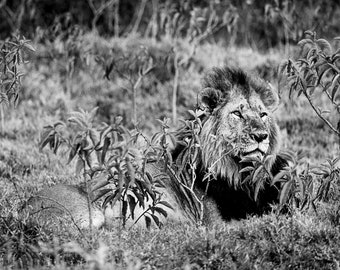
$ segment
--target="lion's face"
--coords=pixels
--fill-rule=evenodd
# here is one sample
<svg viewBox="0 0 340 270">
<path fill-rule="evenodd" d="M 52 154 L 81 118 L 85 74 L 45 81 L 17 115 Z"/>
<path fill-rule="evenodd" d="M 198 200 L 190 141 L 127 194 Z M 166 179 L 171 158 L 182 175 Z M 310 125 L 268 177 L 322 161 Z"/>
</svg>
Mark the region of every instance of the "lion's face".
<svg viewBox="0 0 340 270">
<path fill-rule="evenodd" d="M 221 106 L 221 108 L 218 113 L 220 118 L 220 122 L 216 131 L 216 136 L 220 136 L 220 139 L 227 142 L 231 146 L 233 150 L 229 155 L 241 158 L 245 156 L 257 156 L 261 158 L 266 155 L 270 149 L 269 144 L 270 124 L 270 118 L 268 115 L 268 111 L 261 100 L 258 95 L 255 94 L 248 99 L 247 99 L 239 93 L 234 93 L 231 98 L 232 102 L 229 102 Z"/>
<path fill-rule="evenodd" d="M 239 162 L 245 157 L 257 157 L 261 159 L 271 154 L 273 160 L 275 159 L 279 145 L 279 133 L 278 128 L 272 116 L 272 111 L 276 108 L 278 99 L 270 85 L 251 77 L 240 71 L 226 70 L 214 70 L 212 74 L 209 74 L 205 80 L 205 88 L 201 94 L 202 103 L 208 113 L 201 131 L 201 137 L 202 159 L 204 166 L 210 171 L 223 178 L 227 178 L 233 184 L 238 183 L 239 175 L 238 171 L 242 168 L 243 164 Z"/>
</svg>

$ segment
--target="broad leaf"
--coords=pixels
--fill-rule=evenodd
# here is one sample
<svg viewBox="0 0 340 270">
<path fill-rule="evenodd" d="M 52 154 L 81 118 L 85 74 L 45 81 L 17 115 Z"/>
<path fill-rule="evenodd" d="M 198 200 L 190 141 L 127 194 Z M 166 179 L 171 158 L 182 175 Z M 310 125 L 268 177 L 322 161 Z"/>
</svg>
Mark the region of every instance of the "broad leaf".
<svg viewBox="0 0 340 270">
<path fill-rule="evenodd" d="M 291 194 L 291 189 L 293 182 L 293 180 L 289 180 L 291 181 L 288 181 L 284 184 L 280 194 L 280 199 L 279 201 L 281 205 L 283 205 L 287 203 L 288 199 Z"/>
<path fill-rule="evenodd" d="M 151 218 L 149 216 L 145 215 L 146 228 L 149 229 L 151 225 Z"/>
</svg>

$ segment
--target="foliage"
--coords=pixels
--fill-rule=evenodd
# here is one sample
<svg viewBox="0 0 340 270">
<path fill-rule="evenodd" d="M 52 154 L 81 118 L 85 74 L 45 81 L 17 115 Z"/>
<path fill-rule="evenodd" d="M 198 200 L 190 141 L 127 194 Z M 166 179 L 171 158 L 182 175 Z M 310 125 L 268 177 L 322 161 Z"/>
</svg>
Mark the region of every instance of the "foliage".
<svg viewBox="0 0 340 270">
<path fill-rule="evenodd" d="M 48 59 L 50 61 L 56 61 L 58 58 L 58 72 L 63 78 L 64 87 L 66 91 L 72 93 L 71 81 L 80 71 L 88 68 L 92 59 L 91 51 L 88 47 L 85 38 L 85 33 L 79 26 L 73 25 L 64 30 L 62 23 L 57 21 L 48 29 L 37 28 L 34 40 L 45 45 L 49 49 L 39 54 L 44 58 Z"/>
<path fill-rule="evenodd" d="M 25 53 L 36 51 L 30 43 L 30 40 L 26 40 L 24 37 L 16 36 L 12 36 L 12 38 L 7 39 L 3 41 L 0 39 L 0 52 L 1 56 L 0 63 L 0 104 L 5 103 L 3 104 L 8 105 L 11 103 L 17 104 L 18 100 L 21 83 L 22 76 L 25 75 L 19 70 L 19 65 L 26 63 L 25 57 Z"/>
<path fill-rule="evenodd" d="M 183 121 L 183 128 L 176 132 L 181 138 L 176 138 L 175 133 L 170 130 L 169 119 L 158 120 L 161 125 L 161 131 L 157 132 L 149 139 L 136 128 L 128 131 L 121 123 L 122 119 L 118 116 L 112 125 L 103 124 L 99 127 L 93 127 L 93 120 L 97 109 L 90 112 L 81 111 L 71 113 L 68 121 L 74 129 L 67 128 L 65 123 L 59 121 L 53 125 L 46 126 L 41 138 L 40 148 L 48 146 L 55 153 L 65 145 L 69 156 L 68 163 L 76 158 L 76 173 L 83 176 L 85 182 L 91 192 L 100 191 L 93 201 L 105 196 L 103 203 L 103 208 L 117 204 L 121 205 L 122 224 L 125 225 L 126 220 L 130 217 L 137 222 L 144 217 L 148 228 L 153 220 L 159 228 L 162 224 L 155 213 L 168 217 L 166 211 L 159 207 L 161 205 L 172 208 L 169 202 L 162 200 L 161 192 L 155 188 L 164 186 L 161 175 L 153 178 L 145 169 L 147 162 L 155 162 L 163 166 L 164 173 L 170 173 L 172 181 L 176 181 L 185 189 L 183 191 L 191 204 L 190 208 L 197 222 L 202 222 L 203 216 L 203 197 L 198 197 L 195 191 L 195 174 L 200 144 L 198 135 L 202 125 L 199 115 L 199 111 L 188 111 L 194 116 L 192 120 Z M 180 156 L 175 162 L 169 149 L 177 144 L 180 139 L 183 146 Z M 146 210 L 139 216 L 135 216 L 134 211 L 137 204 Z"/>
<path fill-rule="evenodd" d="M 272 179 L 272 184 L 282 183 L 281 184 L 279 203 L 280 205 L 279 210 L 285 209 L 288 205 L 288 210 L 293 211 L 296 209 L 303 210 L 308 210 L 311 206 L 315 211 L 316 209 L 315 201 L 320 198 L 315 196 L 315 190 L 317 187 L 316 183 L 316 179 L 312 177 L 308 164 L 304 160 L 306 153 L 301 151 L 295 153 L 291 151 L 287 151 L 281 154 L 289 164 L 280 172 Z"/>
<path fill-rule="evenodd" d="M 104 77 L 109 80 L 113 71 L 115 76 L 119 76 L 127 82 L 127 86 L 122 86 L 132 97 L 132 122 L 134 125 L 138 125 L 137 110 L 137 92 L 143 79 L 153 70 L 154 66 L 154 61 L 147 48 L 142 46 L 137 51 L 132 53 L 132 55 L 125 56 L 124 54 L 121 54 L 118 59 L 111 55 L 110 59 L 105 59 L 101 56 L 97 56 L 97 61 L 102 65 L 105 72 Z"/>
<path fill-rule="evenodd" d="M 270 165 L 272 164 L 272 155 L 268 155 L 262 160 L 258 157 L 246 157 L 242 158 L 241 163 L 248 164 L 244 168 L 240 170 L 240 174 L 245 174 L 247 175 L 244 179 L 240 185 L 241 187 L 245 184 L 251 183 L 254 193 L 253 194 L 254 201 L 257 201 L 257 198 L 260 191 L 264 186 L 267 181 L 268 184 L 273 177 L 271 173 L 271 169 Z M 275 181 L 270 184 L 275 185 Z"/>
<path fill-rule="evenodd" d="M 316 39 L 316 32 L 306 31 L 307 38 L 303 39 L 299 42 L 301 49 L 301 57 L 297 60 L 288 59 L 281 64 L 279 68 L 279 73 L 287 78 L 290 98 L 295 93 L 298 97 L 303 94 L 319 118 L 324 121 L 333 132 L 340 138 L 340 121 L 338 120 L 340 115 L 339 91 L 340 87 L 340 48 L 333 53 L 330 43 L 324 39 Z M 325 163 L 311 169 L 309 164 L 300 160 L 305 156 L 302 152 L 295 154 L 290 152 L 285 158 L 292 163 L 286 169 L 278 174 L 273 180 L 273 182 L 282 181 L 283 183 L 280 198 L 280 205 L 296 206 L 301 209 L 307 209 L 311 206 L 316 210 L 315 201 L 328 201 L 330 198 L 330 191 L 339 185 L 340 171 L 338 164 L 340 156 L 333 159 L 327 159 Z M 322 109 L 315 104 L 322 95 L 327 101 L 327 109 L 333 110 L 333 114 L 337 115 L 336 119 L 337 123 L 332 123 L 328 115 L 332 111 Z"/>
<path fill-rule="evenodd" d="M 39 241 L 47 240 L 47 237 L 43 230 L 32 220 L 26 217 L 22 219 L 17 219 L 11 215 L 7 217 L 1 217 L 0 228 L 1 233 L 0 238 L 0 251 L 1 257 L 0 261 L 1 265 L 6 266 L 12 265 L 12 266 L 24 269 L 43 262 L 44 258 L 37 247 Z"/>
<path fill-rule="evenodd" d="M 167 150 L 164 142 L 166 125 L 162 123 L 164 134 L 160 133 L 160 145 L 157 145 L 157 135 L 150 141 L 137 129 L 130 131 L 123 126 L 121 117 L 117 117 L 112 125 L 104 124 L 99 127 L 94 127 L 93 122 L 97 108 L 89 112 L 83 111 L 71 113 L 68 121 L 69 127 L 64 122 L 58 122 L 53 125 L 46 126 L 41 138 L 40 148 L 44 148 L 47 144 L 55 153 L 65 145 L 69 157 L 68 162 L 76 158 L 76 174 L 83 176 L 87 188 L 92 192 L 99 191 L 98 195 L 93 200 L 97 200 L 104 196 L 103 208 L 112 207 L 118 203 L 121 207 L 122 224 L 125 225 L 126 220 L 130 217 L 137 222 L 140 218 L 144 217 L 148 228 L 153 220 L 159 228 L 162 224 L 154 213 L 158 213 L 166 217 L 167 213 L 159 206 L 171 207 L 169 203 L 161 200 L 161 193 L 154 188 L 163 186 L 160 178 L 153 179 L 145 170 L 146 162 L 162 160 Z M 137 204 L 146 210 L 140 216 L 135 217 L 134 210 Z M 146 144 L 145 150 L 140 144 Z M 145 203 L 151 201 L 150 205 Z"/>
<path fill-rule="evenodd" d="M 196 171 L 199 158 L 199 153 L 201 145 L 200 142 L 199 134 L 202 128 L 202 122 L 201 117 L 203 112 L 199 110 L 189 110 L 189 113 L 192 119 L 182 120 L 182 126 L 176 133 L 177 143 L 181 145 L 181 150 L 173 165 L 173 170 L 171 170 L 172 178 L 176 180 L 184 189 L 184 191 L 189 199 L 190 203 L 190 209 L 197 223 L 200 224 L 203 222 L 204 210 L 203 202 L 205 194 L 199 196 L 196 191 Z M 204 180 L 209 181 L 213 178 L 208 171 Z"/>
<path fill-rule="evenodd" d="M 296 61 L 289 59 L 281 64 L 279 68 L 279 73 L 286 73 L 288 78 L 289 92 L 290 97 L 295 92 L 299 97 L 302 93 L 306 97 L 311 106 L 318 116 L 320 118 L 340 137 L 340 121 L 332 124 L 326 117 L 326 116 L 330 111 L 317 107 L 316 102 L 316 97 L 315 92 L 320 91 L 324 96 L 328 98 L 329 105 L 327 109 L 333 108 L 333 110 L 340 116 L 340 104 L 337 97 L 340 91 L 340 47 L 333 53 L 330 43 L 324 39 L 316 39 L 316 32 L 307 31 L 306 33 L 309 37 L 300 41 L 299 44 L 301 47 L 301 57 Z M 334 39 L 340 40 L 340 37 Z"/>
</svg>

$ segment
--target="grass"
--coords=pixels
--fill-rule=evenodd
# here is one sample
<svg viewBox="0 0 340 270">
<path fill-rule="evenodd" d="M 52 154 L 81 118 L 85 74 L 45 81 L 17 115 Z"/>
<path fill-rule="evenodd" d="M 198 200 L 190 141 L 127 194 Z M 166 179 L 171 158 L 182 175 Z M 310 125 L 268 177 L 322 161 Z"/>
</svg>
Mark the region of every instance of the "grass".
<svg viewBox="0 0 340 270">
<path fill-rule="evenodd" d="M 131 112 L 131 93 L 123 89 L 126 83 L 113 72 L 111 80 L 103 79 L 104 67 L 90 54 L 87 64 L 77 63 L 72 78 L 66 75 L 67 61 L 62 51 L 59 57 L 52 55 L 59 45 L 36 43 L 37 53 L 26 67 L 20 103 L 15 109 L 11 107 L 5 110 L 5 124 L 0 141 L 0 191 L 2 195 L 0 199 L 1 232 L 0 239 L 0 263 L 7 269 L 25 268 L 36 269 L 227 269 L 339 269 L 340 247 L 338 203 L 334 200 L 319 206 L 317 215 L 313 210 L 306 213 L 295 212 L 292 216 L 277 216 L 273 214 L 261 217 L 251 217 L 243 221 L 218 224 L 211 228 L 181 224 L 167 224 L 160 230 L 142 230 L 135 228 L 128 231 L 115 231 L 102 230 L 80 234 L 60 229 L 52 233 L 46 230 L 26 216 L 22 216 L 18 210 L 29 196 L 43 187 L 59 183 L 78 183 L 82 180 L 75 176 L 73 163 L 69 164 L 62 151 L 57 156 L 46 150 L 40 152 L 38 146 L 40 133 L 46 125 L 67 117 L 67 113 L 78 108 L 90 110 L 99 105 L 97 121 L 112 121 L 114 115 L 123 115 L 126 126 L 130 126 Z M 147 135 L 157 131 L 157 119 L 166 116 L 171 117 L 171 101 L 173 85 L 173 66 L 170 61 L 166 63 L 162 62 L 167 56 L 171 59 L 171 41 L 153 41 L 132 36 L 116 39 L 104 39 L 91 33 L 83 36 L 83 47 L 89 49 L 107 59 L 118 59 L 122 53 L 128 58 L 142 46 L 147 47 L 158 62 L 153 72 L 143 80 L 137 94 L 139 126 Z M 265 54 L 246 48 L 226 48 L 218 44 L 201 44 L 192 60 L 180 70 L 177 110 L 180 116 L 185 117 L 188 109 L 194 106 L 197 93 L 200 89 L 200 79 L 206 68 L 227 64 L 238 65 L 261 75 L 277 86 L 276 67 L 282 59 L 282 52 L 273 50 Z M 327 158 L 337 155 L 337 139 L 313 113 L 304 99 L 288 99 L 288 93 L 283 91 L 280 106 L 276 113 L 282 133 L 283 148 L 307 151 L 307 159 L 314 164 L 320 164 Z M 188 56 L 191 46 L 184 41 L 179 41 L 178 46 L 181 57 Z M 17 252 L 19 246 L 22 252 Z"/>
<path fill-rule="evenodd" d="M 66 237 L 66 233 L 54 237 L 53 241 L 39 243 L 45 255 L 43 262 L 47 263 L 60 262 L 50 267 L 53 269 L 62 269 L 62 267 L 76 269 L 172 269 L 335 269 L 339 262 L 339 228 L 313 215 L 276 216 L 272 214 L 261 217 L 252 217 L 246 220 L 224 224 L 216 224 L 213 228 L 195 227 L 181 224 L 169 224 L 160 230 L 148 230 L 132 229 L 128 231 L 115 232 L 102 230 L 94 233 L 95 242 L 90 245 L 81 237 L 74 235 L 71 242 L 63 243 L 59 242 L 61 237 Z M 84 236 L 89 237 L 89 233 L 85 231 Z"/>
</svg>

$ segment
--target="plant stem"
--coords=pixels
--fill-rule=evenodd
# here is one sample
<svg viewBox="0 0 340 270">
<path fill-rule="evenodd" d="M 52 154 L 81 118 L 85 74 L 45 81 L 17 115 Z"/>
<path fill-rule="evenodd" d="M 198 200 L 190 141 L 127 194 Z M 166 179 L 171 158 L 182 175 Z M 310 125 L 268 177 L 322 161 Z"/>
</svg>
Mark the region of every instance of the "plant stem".
<svg viewBox="0 0 340 270">
<path fill-rule="evenodd" d="M 142 0 L 141 5 L 140 3 L 140 8 L 138 10 L 138 14 L 136 20 L 132 29 L 131 32 L 132 33 L 134 34 L 137 33 L 142 17 L 146 6 L 147 0 Z"/>
<path fill-rule="evenodd" d="M 90 193 L 93 191 L 91 191 L 86 178 L 86 172 L 85 168 L 86 164 L 86 159 L 84 159 L 80 154 L 79 156 L 84 163 L 83 179 L 85 183 L 85 185 L 87 197 L 88 210 L 89 216 L 90 238 L 91 246 L 93 243 L 93 224 L 92 215 L 91 198 Z"/>
<path fill-rule="evenodd" d="M 146 213 L 150 211 L 151 209 L 150 205 L 136 220 L 131 226 L 130 228 L 131 230 L 132 226 L 136 224 L 142 217 L 146 215 Z"/>
<path fill-rule="evenodd" d="M 133 113 L 132 122 L 135 127 L 137 124 L 137 100 L 137 90 L 142 80 L 143 76 L 141 75 L 140 74 L 137 80 L 133 85 L 132 91 L 133 89 L 133 94 L 132 103 L 133 101 L 132 107 Z"/>
<path fill-rule="evenodd" d="M 110 7 L 115 1 L 117 1 L 117 6 L 119 2 L 119 0 L 111 0 L 103 3 L 99 8 L 96 8 L 94 4 L 93 0 L 88 0 L 88 2 L 89 6 L 92 11 L 94 16 L 91 23 L 92 27 L 92 31 L 96 30 L 96 25 L 99 18 L 102 14 L 106 8 Z M 117 20 L 116 25 L 118 22 Z"/>
<path fill-rule="evenodd" d="M 174 61 L 174 65 L 175 71 L 173 89 L 172 104 L 173 122 L 173 124 L 176 124 L 177 120 L 177 105 L 176 107 L 177 100 L 178 84 L 179 74 L 179 70 L 178 55 L 176 50 L 175 52 Z"/>
<path fill-rule="evenodd" d="M 119 10 L 120 0 L 116 0 L 114 12 L 115 14 L 115 20 L 114 31 L 114 35 L 116 38 L 119 37 Z"/>
<path fill-rule="evenodd" d="M 1 135 L 4 136 L 4 128 L 5 124 L 4 117 L 4 111 L 3 104 L 0 104 L 0 109 L 1 125 Z"/>
<path fill-rule="evenodd" d="M 304 94 L 309 102 L 311 106 L 318 116 L 320 118 L 331 128 L 333 132 L 335 132 L 340 138 L 340 132 L 334 127 L 333 126 L 327 119 L 322 116 L 322 115 L 317 109 L 313 103 L 312 100 L 306 91 L 307 90 L 303 90 Z"/>
</svg>

